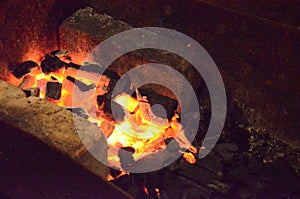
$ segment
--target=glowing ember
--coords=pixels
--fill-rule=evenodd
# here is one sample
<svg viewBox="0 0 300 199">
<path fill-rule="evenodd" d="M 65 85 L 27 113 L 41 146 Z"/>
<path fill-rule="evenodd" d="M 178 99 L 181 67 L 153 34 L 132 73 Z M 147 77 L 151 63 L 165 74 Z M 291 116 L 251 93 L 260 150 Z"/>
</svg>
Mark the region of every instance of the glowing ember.
<svg viewBox="0 0 300 199">
<path fill-rule="evenodd" d="M 47 82 L 58 82 L 62 84 L 61 96 L 58 100 L 48 99 L 47 100 L 60 106 L 71 107 L 74 100 L 78 100 L 80 105 L 89 115 L 88 120 L 98 125 L 107 137 L 107 142 L 112 148 L 108 153 L 108 163 L 114 167 L 121 169 L 120 160 L 117 153 L 120 148 L 125 147 L 131 147 L 136 151 L 132 154 L 135 161 L 149 154 L 166 148 L 165 140 L 169 138 L 174 138 L 178 143 L 181 148 L 188 149 L 190 152 L 183 153 L 183 158 L 189 163 L 193 164 L 197 161 L 194 156 L 197 152 L 196 148 L 192 146 L 185 136 L 181 124 L 177 121 L 179 117 L 175 114 L 171 121 L 156 116 L 152 111 L 146 97 L 139 94 L 136 89 L 137 97 L 136 99 L 125 93 L 119 95 L 113 100 L 123 108 L 126 116 L 124 120 L 120 122 L 108 121 L 103 115 L 102 106 L 98 106 L 95 94 L 100 96 L 105 94 L 110 81 L 108 77 L 102 76 L 99 82 L 99 76 L 95 74 L 87 72 L 79 72 L 73 68 L 66 68 L 64 67 L 46 75 L 42 71 L 40 66 L 32 69 L 30 73 L 19 79 L 10 74 L 8 82 L 23 89 L 36 87 L 40 88 L 40 98 L 45 99 L 46 93 L 46 86 Z M 82 92 L 80 96 L 73 96 L 74 83 L 67 79 L 68 76 L 74 77 L 87 85 L 95 84 L 95 88 L 90 91 Z M 96 109 L 97 115 L 90 114 L 92 109 Z M 156 193 L 159 194 L 159 189 L 155 189 Z M 113 126 L 109 131 L 107 126 Z M 120 175 L 128 174 L 126 172 L 122 172 Z M 145 186 L 145 193 L 149 192 Z M 116 179 L 110 176 L 109 180 Z"/>
<path fill-rule="evenodd" d="M 154 189 L 158 197 L 160 194 L 160 190 L 157 188 Z"/>
<path fill-rule="evenodd" d="M 194 164 L 196 161 L 193 154 L 188 152 L 186 152 L 183 154 L 183 158 L 188 162 L 192 164 Z"/>
<path fill-rule="evenodd" d="M 108 176 L 107 179 L 109 181 L 115 180 L 122 176 L 127 175 L 129 175 L 129 173 L 124 171 L 122 171 L 118 176 L 114 177 L 111 175 Z"/>
<path fill-rule="evenodd" d="M 149 191 L 148 191 L 147 187 L 144 186 L 143 189 L 144 189 L 144 193 L 147 195 L 149 195 Z"/>
</svg>

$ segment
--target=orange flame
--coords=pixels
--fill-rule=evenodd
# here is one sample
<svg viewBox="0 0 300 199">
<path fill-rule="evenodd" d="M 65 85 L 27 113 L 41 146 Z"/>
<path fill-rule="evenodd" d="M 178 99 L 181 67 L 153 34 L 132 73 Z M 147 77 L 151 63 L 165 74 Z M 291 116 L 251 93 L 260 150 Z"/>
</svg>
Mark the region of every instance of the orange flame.
<svg viewBox="0 0 300 199">
<path fill-rule="evenodd" d="M 197 161 L 194 156 L 197 152 L 196 148 L 192 146 L 185 136 L 182 126 L 177 120 L 180 117 L 176 114 L 171 121 L 164 120 L 160 118 L 155 117 L 149 110 L 150 105 L 146 102 L 134 98 L 127 94 L 123 93 L 115 97 L 114 101 L 121 105 L 123 108 L 127 117 L 121 122 L 117 124 L 108 121 L 109 124 L 114 125 L 113 133 L 105 133 L 107 136 L 107 143 L 116 148 L 116 151 L 112 151 L 108 153 L 108 162 L 113 165 L 120 168 L 119 158 L 117 154 L 117 149 L 124 147 L 132 147 L 136 150 L 132 157 L 136 160 L 145 156 L 150 153 L 165 149 L 166 147 L 164 140 L 168 138 L 173 138 L 178 142 L 180 146 L 190 150 L 191 153 L 184 153 L 183 156 L 185 160 L 193 164 Z M 44 99 L 46 92 L 46 85 L 48 81 L 53 81 L 60 82 L 62 85 L 61 99 L 57 100 L 49 99 L 49 101 L 58 105 L 70 107 L 72 106 L 74 84 L 65 78 L 68 76 L 77 77 L 77 70 L 70 68 L 62 68 L 46 75 L 42 71 L 40 67 L 35 67 L 31 72 L 21 79 L 17 79 L 11 73 L 8 82 L 23 89 L 36 87 L 40 88 L 40 98 Z M 95 89 L 97 95 L 102 95 L 106 92 L 102 88 L 109 85 L 109 80 L 107 77 L 103 76 L 97 84 Z M 101 128 L 106 125 L 101 125 L 106 119 L 100 114 L 92 115 L 87 119 L 90 121 L 97 124 Z M 94 108 L 100 113 L 102 107 L 97 105 L 97 100 L 93 98 L 91 99 L 87 99 L 86 104 L 89 104 L 90 100 L 94 100 L 94 104 L 90 105 L 93 107 L 83 107 L 88 113 L 90 108 Z M 98 80 L 97 76 L 89 74 L 82 74 L 81 80 L 84 82 L 88 82 Z M 117 178 L 110 177 L 108 180 L 112 180 Z M 121 175 L 125 175 L 127 173 L 122 171 Z M 86 75 L 91 78 L 85 78 L 84 75 Z M 101 130 L 106 131 L 106 129 Z"/>
</svg>

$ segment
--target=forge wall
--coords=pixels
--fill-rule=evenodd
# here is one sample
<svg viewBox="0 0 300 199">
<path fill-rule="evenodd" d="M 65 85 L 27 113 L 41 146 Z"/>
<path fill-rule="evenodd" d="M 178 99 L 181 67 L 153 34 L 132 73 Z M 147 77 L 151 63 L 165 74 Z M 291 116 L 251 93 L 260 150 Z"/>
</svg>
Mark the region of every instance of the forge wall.
<svg viewBox="0 0 300 199">
<path fill-rule="evenodd" d="M 46 53 L 61 46 L 58 35 L 58 29 L 62 21 L 78 9 L 88 5 L 94 8 L 100 13 L 106 13 L 117 19 L 123 20 L 134 27 L 153 26 L 161 26 L 175 29 L 188 35 L 195 39 L 209 52 L 221 71 L 228 94 L 231 98 L 235 100 L 252 127 L 260 131 L 266 131 L 294 147 L 300 148 L 299 120 L 298 116 L 299 110 L 299 68 L 300 59 L 298 55 L 300 39 L 298 24 L 293 22 L 293 18 L 297 18 L 297 15 L 288 16 L 289 20 L 283 20 L 282 17 L 276 18 L 239 8 L 239 6 L 234 7 L 210 1 L 195 1 L 187 0 L 183 2 L 175 1 L 146 1 L 141 4 L 136 1 L 83 1 L 79 2 L 70 0 L 28 1 L 7 0 L 0 3 L 0 69 L 1 79 L 5 79 L 6 68 L 9 63 L 15 61 L 22 61 L 30 59 L 37 60 Z M 278 16 L 286 16 L 281 13 L 274 13 Z"/>
</svg>

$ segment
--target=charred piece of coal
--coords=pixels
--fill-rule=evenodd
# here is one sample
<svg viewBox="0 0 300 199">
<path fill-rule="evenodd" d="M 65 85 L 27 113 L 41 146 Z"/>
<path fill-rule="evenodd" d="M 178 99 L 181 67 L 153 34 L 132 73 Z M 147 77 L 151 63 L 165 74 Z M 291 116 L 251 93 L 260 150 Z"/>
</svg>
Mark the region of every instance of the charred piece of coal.
<svg viewBox="0 0 300 199">
<path fill-rule="evenodd" d="M 35 97 L 39 97 L 40 93 L 40 89 L 37 87 L 32 88 L 24 89 L 23 91 L 26 95 L 26 97 L 34 96 Z"/>
<path fill-rule="evenodd" d="M 65 65 L 66 69 L 69 68 L 80 69 L 81 67 L 82 66 L 71 62 L 69 63 L 68 63 Z"/>
<path fill-rule="evenodd" d="M 103 109 L 105 116 L 106 117 L 111 120 L 114 120 L 115 122 L 119 122 L 124 120 L 125 114 L 125 113 L 123 109 L 119 104 L 113 101 L 111 101 L 111 98 L 109 94 L 107 92 L 106 94 L 101 96 L 97 96 L 97 101 L 98 105 L 103 107 Z M 113 115 L 112 110 L 112 104 L 114 107 L 114 114 L 116 115 Z"/>
<path fill-rule="evenodd" d="M 63 67 L 66 63 L 60 60 L 58 57 L 49 55 L 48 53 L 45 57 L 46 58 L 42 60 L 41 65 L 41 66 L 43 73 L 48 74 L 51 72 L 53 72 Z"/>
<path fill-rule="evenodd" d="M 13 68 L 15 68 L 12 73 L 15 77 L 19 79 L 25 75 L 31 72 L 31 69 L 37 67 L 38 65 L 38 64 L 32 61 L 26 61 L 20 64 L 16 64 L 14 67 L 12 67 L 12 65 L 9 66 Z"/>
<path fill-rule="evenodd" d="M 80 91 L 85 92 L 91 90 L 89 89 L 94 89 L 95 87 L 95 85 L 94 84 L 88 85 L 78 80 L 73 77 L 69 76 L 68 76 L 65 78 L 72 82 L 78 87 Z"/>
<path fill-rule="evenodd" d="M 47 99 L 51 98 L 55 100 L 58 100 L 61 96 L 62 84 L 58 82 L 47 82 L 46 89 L 46 97 Z"/>
<path fill-rule="evenodd" d="M 122 172 L 122 171 L 111 168 L 110 169 L 110 175 L 114 178 L 118 177 Z"/>
<path fill-rule="evenodd" d="M 163 106 L 164 107 L 166 111 L 167 117 L 170 120 L 174 115 L 175 111 L 177 108 L 178 104 L 177 100 L 175 100 L 166 96 L 161 95 L 151 89 L 147 89 L 139 88 L 138 90 L 141 95 L 143 96 L 147 96 L 147 99 L 151 106 L 152 105 L 159 104 Z M 134 92 L 132 96 L 136 98 L 136 92 Z M 158 117 L 161 115 L 157 115 Z"/>
<path fill-rule="evenodd" d="M 120 78 L 120 76 L 115 72 L 109 69 L 105 69 L 104 67 L 99 64 L 93 63 L 84 63 L 86 64 L 81 67 L 80 66 L 80 70 L 90 72 L 97 74 L 104 75 L 110 78 L 110 79 L 119 80 Z"/>
</svg>

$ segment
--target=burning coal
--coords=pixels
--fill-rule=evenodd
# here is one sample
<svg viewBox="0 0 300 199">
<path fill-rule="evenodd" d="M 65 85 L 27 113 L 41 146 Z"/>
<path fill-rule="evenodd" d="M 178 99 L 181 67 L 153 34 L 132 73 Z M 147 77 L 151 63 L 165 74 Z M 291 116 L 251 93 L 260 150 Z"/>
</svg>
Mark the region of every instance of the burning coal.
<svg viewBox="0 0 300 199">
<path fill-rule="evenodd" d="M 172 139 L 175 140 L 178 146 L 178 151 L 182 153 L 182 157 L 187 161 L 192 164 L 196 162 L 195 155 L 197 151 L 190 143 L 185 135 L 184 130 L 179 121 L 179 115 L 175 113 L 178 103 L 171 99 L 166 99 L 167 113 L 155 110 L 160 108 L 152 99 L 152 95 L 145 95 L 139 88 L 135 88 L 131 85 L 126 85 L 123 92 L 118 95 L 112 100 L 112 91 L 116 83 L 121 78 L 118 74 L 110 70 L 103 71 L 100 65 L 93 63 L 87 63 L 82 66 L 71 62 L 71 58 L 67 56 L 67 51 L 55 51 L 46 55 L 44 59 L 38 64 L 32 61 L 27 61 L 20 64 L 15 63 L 8 66 L 11 72 L 8 78 L 8 82 L 24 90 L 27 96 L 35 96 L 47 100 L 52 103 L 65 107 L 79 115 L 98 125 L 106 136 L 109 147 L 108 154 L 108 162 L 111 167 L 124 171 L 120 174 L 126 174 L 129 167 L 152 154 L 166 149 L 168 140 Z M 130 157 L 124 162 L 123 155 L 120 149 L 127 151 Z M 74 94 L 74 89 L 81 92 L 79 97 Z M 113 115 L 111 108 L 113 106 L 117 109 Z M 134 95 L 128 95 L 128 90 L 133 91 Z M 73 107 L 74 101 L 80 107 Z M 188 149 L 187 153 L 181 149 Z M 110 176 L 109 180 L 116 179 Z M 97 110 L 95 114 L 92 110 Z"/>
</svg>

